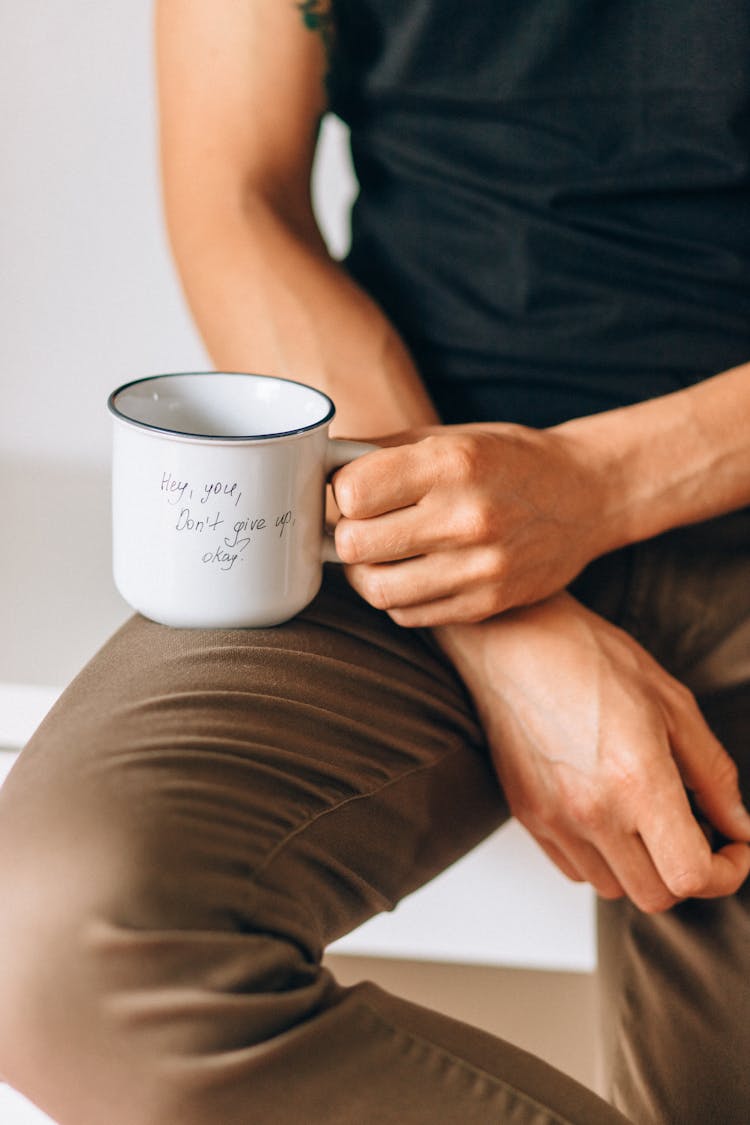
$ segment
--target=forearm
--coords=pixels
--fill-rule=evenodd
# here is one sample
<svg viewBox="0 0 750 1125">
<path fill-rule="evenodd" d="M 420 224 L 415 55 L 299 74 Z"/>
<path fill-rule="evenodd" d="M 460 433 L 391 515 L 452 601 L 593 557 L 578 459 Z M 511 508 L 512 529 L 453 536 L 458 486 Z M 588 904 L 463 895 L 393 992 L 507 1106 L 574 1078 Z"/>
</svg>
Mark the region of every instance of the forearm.
<svg viewBox="0 0 750 1125">
<path fill-rule="evenodd" d="M 575 444 L 592 479 L 592 493 L 598 506 L 599 553 L 652 537 L 672 528 L 705 520 L 750 505 L 750 363 L 718 375 L 681 391 L 626 408 L 568 422 L 556 429 Z"/>
<path fill-rule="evenodd" d="M 336 432 L 347 437 L 372 437 L 437 422 L 437 416 L 404 344 L 382 311 L 329 256 L 312 219 L 303 206 L 283 215 L 257 191 L 233 203 L 231 192 L 218 205 L 206 206 L 182 219 L 173 213 L 171 226 L 174 251 L 193 316 L 215 366 L 225 370 L 247 370 L 283 376 L 313 384 L 330 395 L 337 406 Z"/>
<path fill-rule="evenodd" d="M 155 5 L 155 47 L 159 117 L 159 143 L 165 213 L 174 255 L 196 324 L 216 368 L 269 373 L 311 383 L 331 394 L 337 408 L 336 429 L 342 436 L 369 437 L 437 420 L 405 347 L 383 314 L 328 255 L 314 219 L 310 196 L 311 175 L 321 115 L 326 111 L 325 76 L 328 62 L 323 35 L 315 34 L 298 4 L 266 0 L 245 4 L 212 4 L 205 0 L 159 0 Z M 315 12 L 324 19 L 331 5 L 321 1 Z"/>
</svg>

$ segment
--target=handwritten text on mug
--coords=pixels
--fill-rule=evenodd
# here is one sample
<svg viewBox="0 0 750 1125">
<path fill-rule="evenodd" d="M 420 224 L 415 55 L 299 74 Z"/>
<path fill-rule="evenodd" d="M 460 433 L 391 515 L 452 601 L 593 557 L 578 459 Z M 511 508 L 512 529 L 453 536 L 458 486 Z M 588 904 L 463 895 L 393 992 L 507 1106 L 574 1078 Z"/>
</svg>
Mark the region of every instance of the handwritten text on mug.
<svg viewBox="0 0 750 1125">
<path fill-rule="evenodd" d="M 189 541 L 199 539 L 201 548 L 200 559 L 204 565 L 217 567 L 222 571 L 230 571 L 256 536 L 263 534 L 273 534 L 282 540 L 297 520 L 292 509 L 270 515 L 248 514 L 234 519 L 225 514 L 224 501 L 234 509 L 238 508 L 243 495 L 237 481 L 207 481 L 194 486 L 165 470 L 162 474 L 160 488 L 167 505 L 175 510 L 171 515 L 174 531 Z M 204 550 L 212 533 L 219 535 L 221 540 Z M 213 506 L 206 508 L 210 501 L 221 501 L 221 507 Z"/>
</svg>

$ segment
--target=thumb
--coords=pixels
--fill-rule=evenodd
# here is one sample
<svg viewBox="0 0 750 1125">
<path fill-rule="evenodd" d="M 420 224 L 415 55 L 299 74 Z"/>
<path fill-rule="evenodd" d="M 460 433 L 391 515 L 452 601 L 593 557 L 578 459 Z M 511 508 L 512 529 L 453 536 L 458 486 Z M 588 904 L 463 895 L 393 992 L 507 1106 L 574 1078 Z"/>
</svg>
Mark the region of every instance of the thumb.
<svg viewBox="0 0 750 1125">
<path fill-rule="evenodd" d="M 673 744 L 675 758 L 686 785 L 691 792 L 695 802 L 713 827 L 730 840 L 750 842 L 750 814 L 744 804 L 740 790 L 737 765 L 711 731 L 696 706 L 690 731 L 683 726 Z"/>
</svg>

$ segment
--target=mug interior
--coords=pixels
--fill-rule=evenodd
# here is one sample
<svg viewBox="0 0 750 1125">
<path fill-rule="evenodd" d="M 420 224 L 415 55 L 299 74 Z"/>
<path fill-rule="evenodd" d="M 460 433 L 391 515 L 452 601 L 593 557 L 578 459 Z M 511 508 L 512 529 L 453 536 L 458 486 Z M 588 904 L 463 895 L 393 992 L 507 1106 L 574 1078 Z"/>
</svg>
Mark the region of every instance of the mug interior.
<svg viewBox="0 0 750 1125">
<path fill-rule="evenodd" d="M 260 375 L 236 373 L 201 372 L 162 375 L 137 380 L 114 391 L 108 401 L 109 408 L 116 417 L 136 425 L 181 436 L 230 440 L 250 440 L 289 435 L 316 428 L 330 421 L 335 409 L 329 397 L 314 388 L 282 378 Z"/>
</svg>

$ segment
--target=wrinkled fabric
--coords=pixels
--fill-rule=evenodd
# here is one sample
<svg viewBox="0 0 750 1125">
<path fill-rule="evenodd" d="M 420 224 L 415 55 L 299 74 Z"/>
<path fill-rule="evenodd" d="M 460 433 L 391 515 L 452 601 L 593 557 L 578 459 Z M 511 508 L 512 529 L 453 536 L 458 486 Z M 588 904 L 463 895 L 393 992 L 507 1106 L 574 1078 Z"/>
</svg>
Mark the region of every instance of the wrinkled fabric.
<svg viewBox="0 0 750 1125">
<path fill-rule="evenodd" d="M 320 597 L 299 618 L 273 630 L 173 630 L 133 617 L 71 685 L 14 766 L 0 794 L 0 1073 L 64 1125 L 242 1125 L 255 1120 L 281 1125 L 374 1125 L 615 1123 L 620 1113 L 556 1071 L 510 1045 L 367 984 L 342 989 L 320 965 L 325 945 L 427 881 L 503 822 L 508 815 L 468 696 L 426 634 L 400 629 L 367 607 L 330 567 Z M 604 1072 L 612 1101 L 636 1125 L 744 1125 L 750 1114 L 750 889 L 723 901 L 689 903 L 652 918 L 622 902 L 603 904 L 600 934 Z M 575 584 L 580 599 L 634 633 L 673 672 L 696 686 L 705 714 L 738 762 L 745 795 L 750 798 L 750 519 L 742 513 L 632 548 L 594 563 Z"/>
</svg>

